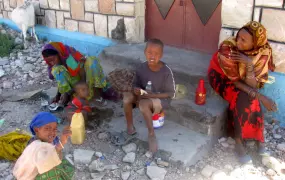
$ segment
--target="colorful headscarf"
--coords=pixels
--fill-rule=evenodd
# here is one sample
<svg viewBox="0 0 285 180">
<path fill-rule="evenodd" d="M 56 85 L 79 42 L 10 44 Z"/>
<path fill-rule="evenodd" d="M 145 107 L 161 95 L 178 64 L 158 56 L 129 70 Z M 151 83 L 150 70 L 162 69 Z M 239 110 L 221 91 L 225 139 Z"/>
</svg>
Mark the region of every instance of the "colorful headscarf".
<svg viewBox="0 0 285 180">
<path fill-rule="evenodd" d="M 240 30 L 244 29 L 251 33 L 253 37 L 254 49 L 247 51 L 242 51 L 242 53 L 252 58 L 253 59 L 254 67 L 255 74 L 257 79 L 260 84 L 260 88 L 268 79 L 268 70 L 275 71 L 275 66 L 273 62 L 272 51 L 267 39 L 266 30 L 263 25 L 255 21 L 251 21 L 241 28 Z M 237 51 L 237 40 L 238 32 L 236 37 L 229 38 L 221 43 L 220 47 L 219 62 L 220 66 L 229 79 L 233 81 L 237 81 L 245 78 L 246 74 L 246 69 L 245 64 L 235 62 L 230 59 L 226 57 L 221 55 L 226 51 Z"/>
<path fill-rule="evenodd" d="M 60 58 L 61 62 L 61 64 L 65 66 L 71 76 L 77 76 L 80 70 L 82 62 L 85 62 L 84 56 L 79 52 L 75 50 L 75 49 L 60 42 L 52 42 L 45 45 L 42 51 L 42 54 L 49 53 L 54 56 L 54 52 L 57 52 Z M 54 79 L 54 78 L 51 73 L 52 66 L 45 60 L 48 65 L 48 71 L 50 79 Z"/>
</svg>

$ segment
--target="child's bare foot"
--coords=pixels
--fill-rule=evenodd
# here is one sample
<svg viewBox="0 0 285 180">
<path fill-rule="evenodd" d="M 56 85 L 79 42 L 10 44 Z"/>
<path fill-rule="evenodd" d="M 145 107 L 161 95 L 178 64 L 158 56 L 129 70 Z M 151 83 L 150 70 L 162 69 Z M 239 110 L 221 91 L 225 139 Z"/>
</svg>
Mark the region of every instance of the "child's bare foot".
<svg viewBox="0 0 285 180">
<path fill-rule="evenodd" d="M 130 127 L 132 128 L 127 128 L 127 131 L 128 135 L 135 135 L 136 134 L 136 130 L 134 126 Z"/>
<path fill-rule="evenodd" d="M 149 151 L 153 153 L 157 152 L 158 148 L 157 141 L 155 135 L 149 135 L 148 138 L 149 147 Z"/>
</svg>

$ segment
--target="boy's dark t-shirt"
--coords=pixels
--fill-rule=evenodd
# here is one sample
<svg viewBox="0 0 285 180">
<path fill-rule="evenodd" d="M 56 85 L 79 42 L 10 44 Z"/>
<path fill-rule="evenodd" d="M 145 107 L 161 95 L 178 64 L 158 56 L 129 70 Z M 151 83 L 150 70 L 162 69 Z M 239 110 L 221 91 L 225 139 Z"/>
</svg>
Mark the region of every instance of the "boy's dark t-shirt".
<svg viewBox="0 0 285 180">
<path fill-rule="evenodd" d="M 149 80 L 150 81 L 152 82 L 152 92 L 155 93 L 168 93 L 170 98 L 161 99 L 162 106 L 163 108 L 167 108 L 170 106 L 171 100 L 175 95 L 175 83 L 173 74 L 171 69 L 163 62 L 162 61 L 163 65 L 159 71 L 155 72 L 151 70 L 150 69 L 147 62 L 145 62 L 141 64 L 136 68 L 136 73 L 133 86 L 138 88 L 145 89 Z"/>
</svg>

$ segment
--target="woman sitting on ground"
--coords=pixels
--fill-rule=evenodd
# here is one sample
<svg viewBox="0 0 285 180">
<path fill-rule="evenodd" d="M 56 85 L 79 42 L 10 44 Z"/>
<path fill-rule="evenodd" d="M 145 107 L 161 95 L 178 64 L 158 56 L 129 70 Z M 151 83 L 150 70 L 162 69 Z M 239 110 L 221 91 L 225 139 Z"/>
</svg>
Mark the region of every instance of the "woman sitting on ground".
<svg viewBox="0 0 285 180">
<path fill-rule="evenodd" d="M 63 159 L 62 152 L 65 144 L 66 144 L 71 133 L 68 126 L 65 128 L 60 138 L 56 137 L 57 131 L 57 118 L 50 113 L 46 112 L 40 112 L 35 116 L 30 125 L 30 130 L 34 136 L 29 142 L 22 154 L 17 161 L 13 169 L 13 173 L 17 180 L 30 180 L 34 179 L 38 180 L 45 179 L 63 179 L 67 180 L 72 179 L 74 172 L 74 168 L 67 160 Z"/>
<path fill-rule="evenodd" d="M 89 100 L 94 96 L 101 106 L 106 104 L 102 97 L 103 91 L 106 91 L 107 87 L 107 83 L 99 60 L 95 57 L 91 57 L 85 58 L 81 53 L 77 51 L 73 48 L 63 44 L 60 42 L 52 42 L 44 46 L 42 53 L 43 57 L 46 62 L 48 66 L 48 71 L 50 79 L 55 79 L 57 83 L 58 87 L 58 92 L 56 96 L 53 100 L 53 102 L 61 102 L 61 104 L 66 105 L 70 99 L 72 94 L 74 93 L 73 90 L 75 84 L 80 81 L 84 81 L 88 84 L 89 88 Z"/>
<path fill-rule="evenodd" d="M 266 155 L 264 144 L 264 118 L 260 104 L 260 101 L 268 111 L 276 111 L 278 106 L 269 98 L 259 93 L 258 89 L 262 88 L 264 84 L 268 79 L 268 70 L 274 71 L 275 67 L 272 57 L 272 50 L 267 40 L 266 34 L 266 30 L 260 23 L 252 21 L 248 23 L 238 31 L 236 37 L 230 38 L 222 42 L 219 51 L 215 53 L 211 61 L 208 73 L 209 80 L 212 87 L 222 98 L 229 102 L 229 115 L 228 132 L 234 132 L 236 144 L 235 148 L 238 156 L 241 163 L 246 163 L 251 161 L 251 157 L 247 155 L 242 143 L 247 139 L 255 139 L 258 143 L 258 153 L 261 155 Z"/>
</svg>

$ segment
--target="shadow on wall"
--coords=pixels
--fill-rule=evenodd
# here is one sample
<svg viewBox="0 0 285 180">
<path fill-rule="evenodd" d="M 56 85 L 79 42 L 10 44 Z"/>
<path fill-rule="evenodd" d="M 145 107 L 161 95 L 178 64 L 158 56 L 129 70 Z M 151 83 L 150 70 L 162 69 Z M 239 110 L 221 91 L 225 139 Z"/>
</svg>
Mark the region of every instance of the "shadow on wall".
<svg viewBox="0 0 285 180">
<path fill-rule="evenodd" d="M 102 52 L 105 47 L 111 46 L 116 44 L 111 40 L 107 38 L 91 35 L 81 33 L 77 32 L 72 32 L 64 30 L 49 28 L 45 26 L 36 25 L 35 29 L 37 35 L 39 39 L 46 39 L 49 41 L 58 41 L 73 47 L 77 49 L 79 51 L 88 56 L 97 56 Z M 0 19 L 0 24 L 4 24 L 11 28 L 20 32 L 21 31 L 13 21 L 6 19 Z"/>
</svg>

